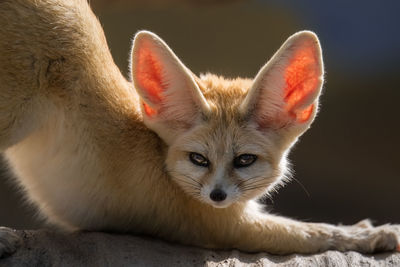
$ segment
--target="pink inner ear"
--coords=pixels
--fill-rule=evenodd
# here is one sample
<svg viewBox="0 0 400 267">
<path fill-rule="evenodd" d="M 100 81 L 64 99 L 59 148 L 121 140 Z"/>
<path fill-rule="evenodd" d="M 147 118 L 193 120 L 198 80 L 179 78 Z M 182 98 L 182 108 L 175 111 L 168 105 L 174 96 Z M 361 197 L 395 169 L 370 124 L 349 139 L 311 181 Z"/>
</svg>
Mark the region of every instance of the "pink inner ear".
<svg viewBox="0 0 400 267">
<path fill-rule="evenodd" d="M 148 115 L 150 117 L 151 117 L 157 114 L 157 111 L 149 106 L 144 102 L 142 102 L 144 110 L 147 116 Z"/>
<path fill-rule="evenodd" d="M 314 109 L 314 104 L 311 105 L 305 109 L 300 111 L 296 113 L 296 117 L 298 122 L 303 123 L 307 121 L 308 121 L 312 114 Z"/>
<path fill-rule="evenodd" d="M 144 43 L 140 48 L 137 54 L 136 71 L 136 78 L 139 85 L 145 92 L 148 96 L 149 100 L 155 104 L 161 102 L 162 98 L 162 93 L 165 86 L 164 85 L 162 79 L 162 71 L 163 67 L 161 63 L 154 54 L 151 49 L 149 44 Z"/>
<path fill-rule="evenodd" d="M 285 77 L 286 87 L 284 93 L 284 99 L 287 104 L 286 107 L 286 111 L 300 123 L 306 122 L 312 114 L 314 105 L 312 104 L 300 110 L 296 109 L 309 99 L 308 98 L 315 93 L 319 84 L 319 79 L 318 62 L 315 54 L 315 50 L 312 46 L 296 51 L 285 72 Z"/>
</svg>

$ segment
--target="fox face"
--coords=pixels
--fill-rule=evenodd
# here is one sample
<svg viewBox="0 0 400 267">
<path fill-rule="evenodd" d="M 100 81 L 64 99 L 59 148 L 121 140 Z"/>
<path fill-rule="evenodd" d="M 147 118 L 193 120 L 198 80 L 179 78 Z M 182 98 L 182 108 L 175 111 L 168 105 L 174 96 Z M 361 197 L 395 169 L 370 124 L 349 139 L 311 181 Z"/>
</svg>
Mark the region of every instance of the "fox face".
<svg viewBox="0 0 400 267">
<path fill-rule="evenodd" d="M 216 207 L 225 207 L 235 202 L 253 198 L 264 193 L 280 176 L 279 157 L 275 150 L 274 144 L 271 144 L 271 139 L 262 135 L 253 127 L 242 120 L 223 121 L 219 118 L 210 118 L 204 119 L 204 122 L 197 125 L 187 132 L 183 133 L 169 148 L 166 164 L 167 169 L 171 177 L 189 194 L 204 202 L 208 203 Z"/>
<path fill-rule="evenodd" d="M 323 66 L 320 46 L 316 35 L 306 31 L 297 33 L 289 38 L 267 64 L 263 66 L 254 79 L 227 79 L 210 74 L 197 77 L 187 69 L 166 44 L 153 33 L 142 31 L 136 35 L 133 46 L 131 72 L 133 84 L 141 98 L 141 105 L 144 123 L 160 137 L 169 146 L 165 163 L 166 169 L 172 179 L 188 194 L 203 202 L 218 208 L 227 207 L 233 203 L 253 199 L 271 191 L 276 185 L 282 182 L 286 172 L 286 156 L 290 148 L 301 134 L 309 127 L 315 116 L 318 108 L 318 98 L 323 82 Z"/>
</svg>

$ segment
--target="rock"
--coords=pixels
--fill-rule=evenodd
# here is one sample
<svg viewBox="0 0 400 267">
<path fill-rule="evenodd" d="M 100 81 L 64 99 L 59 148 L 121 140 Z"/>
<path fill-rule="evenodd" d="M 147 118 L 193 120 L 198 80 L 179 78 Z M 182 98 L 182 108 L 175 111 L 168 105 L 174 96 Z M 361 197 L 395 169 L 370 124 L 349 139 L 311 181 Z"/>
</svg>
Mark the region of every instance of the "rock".
<svg viewBox="0 0 400 267">
<path fill-rule="evenodd" d="M 82 266 L 400 266 L 400 252 L 365 255 L 355 252 L 348 252 L 342 253 L 335 251 L 329 251 L 314 255 L 297 255 L 277 256 L 264 253 L 253 254 L 243 253 L 236 250 L 228 251 L 215 251 L 169 243 L 147 237 L 96 232 L 79 232 L 70 234 L 45 230 L 16 232 L 23 240 L 22 244 L 14 254 L 6 256 L 0 259 L 0 266 Z"/>
</svg>

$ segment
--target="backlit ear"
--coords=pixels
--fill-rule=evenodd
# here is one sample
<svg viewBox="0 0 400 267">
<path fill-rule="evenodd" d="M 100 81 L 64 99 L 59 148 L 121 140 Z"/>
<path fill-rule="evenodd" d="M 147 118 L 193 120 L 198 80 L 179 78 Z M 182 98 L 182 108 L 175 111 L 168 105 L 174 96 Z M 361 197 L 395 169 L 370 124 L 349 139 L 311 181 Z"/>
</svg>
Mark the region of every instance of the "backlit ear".
<svg viewBox="0 0 400 267">
<path fill-rule="evenodd" d="M 141 31 L 135 35 L 132 51 L 132 59 L 131 74 L 134 85 L 142 100 L 142 108 L 145 124 L 168 143 L 172 142 L 180 130 L 185 130 L 194 125 L 201 115 L 209 110 L 208 105 L 202 94 L 191 73 L 179 60 L 168 46 L 157 36 L 151 32 Z"/>
<path fill-rule="evenodd" d="M 308 128 L 315 116 L 318 106 L 318 97 L 320 93 L 323 82 L 323 64 L 320 45 L 317 37 L 314 33 L 307 31 L 303 31 L 292 35 L 283 45 L 265 66 L 264 65 L 255 78 L 253 85 L 241 107 L 242 111 L 259 125 L 257 126 L 262 129 L 281 129 L 294 130 L 295 134 L 298 135 Z"/>
</svg>

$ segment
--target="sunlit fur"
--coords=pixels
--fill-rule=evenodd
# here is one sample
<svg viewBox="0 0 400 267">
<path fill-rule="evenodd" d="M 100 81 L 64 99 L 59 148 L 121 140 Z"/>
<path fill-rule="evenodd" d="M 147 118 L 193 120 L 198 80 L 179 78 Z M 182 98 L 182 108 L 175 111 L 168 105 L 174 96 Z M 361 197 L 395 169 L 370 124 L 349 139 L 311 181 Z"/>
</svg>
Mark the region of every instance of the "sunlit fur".
<svg viewBox="0 0 400 267">
<path fill-rule="evenodd" d="M 267 64 L 262 68 L 253 81 L 244 79 L 229 80 L 211 75 L 198 78 L 186 68 L 160 38 L 150 32 L 141 32 L 136 35 L 132 52 L 132 81 L 127 81 L 113 62 L 100 24 L 84 0 L 1 0 L 0 6 L 0 149 L 4 152 L 17 183 L 28 199 L 48 222 L 67 230 L 89 230 L 114 231 L 145 234 L 171 241 L 203 247 L 284 254 L 297 252 L 310 253 L 331 249 L 371 252 L 378 250 L 392 250 L 396 248 L 398 238 L 395 226 L 386 225 L 375 228 L 366 222 L 349 228 L 317 223 L 305 223 L 262 212 L 262 208 L 254 199 L 273 187 L 285 173 L 287 152 L 300 135 L 308 128 L 318 109 L 307 112 L 311 104 L 317 107 L 323 76 L 322 56 L 316 35 L 306 31 L 297 33 L 290 37 Z M 298 91 L 301 101 L 286 111 L 282 91 L 285 81 L 283 73 L 293 58 L 293 52 L 308 48 L 316 59 L 310 67 L 317 86 L 305 91 Z M 160 105 L 147 102 L 152 100 L 137 81 L 136 53 L 142 41 L 149 41 L 148 52 L 154 53 L 164 69 L 162 75 L 148 75 L 167 79 L 162 91 L 153 90 L 151 94 L 165 93 Z M 239 153 L 249 153 L 258 155 L 257 162 L 245 169 L 232 170 L 232 158 Z M 229 192 L 229 198 L 222 204 L 210 203 L 207 197 L 209 190 L 217 183 Z M 0 256 L 15 247 L 16 236 L 4 228 L 0 228 Z M 211 168 L 207 170 L 194 166 L 188 159 L 188 152 L 201 152 L 211 160 Z M 143 102 L 158 112 L 143 112 Z M 299 81 L 307 81 L 309 77 L 301 76 Z M 256 35 L 248 43 L 257 42 Z"/>
</svg>

